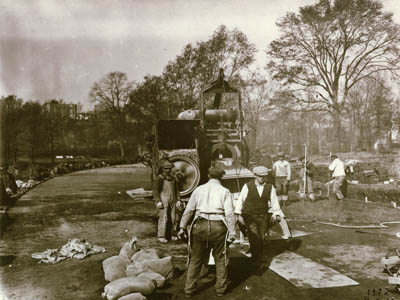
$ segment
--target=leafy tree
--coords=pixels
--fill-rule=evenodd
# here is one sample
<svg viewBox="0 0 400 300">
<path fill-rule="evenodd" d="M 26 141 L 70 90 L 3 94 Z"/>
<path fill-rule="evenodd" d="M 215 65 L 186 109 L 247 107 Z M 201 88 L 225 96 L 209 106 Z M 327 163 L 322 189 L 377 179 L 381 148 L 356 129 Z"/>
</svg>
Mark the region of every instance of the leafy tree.
<svg viewBox="0 0 400 300">
<path fill-rule="evenodd" d="M 128 107 L 131 116 L 135 121 L 135 131 L 141 133 L 150 132 L 152 125 L 156 124 L 159 119 L 167 118 L 171 118 L 177 113 L 178 109 L 173 103 L 168 103 L 167 95 L 162 77 L 158 76 L 152 76 L 148 75 L 144 77 L 144 82 L 137 85 L 130 95 L 130 99 Z"/>
<path fill-rule="evenodd" d="M 328 111 L 333 118 L 336 135 L 337 146 L 340 147 L 341 118 L 347 102 L 349 93 L 357 84 L 373 74 L 384 72 L 395 74 L 400 65 L 400 33 L 399 26 L 392 21 L 392 13 L 384 12 L 381 2 L 374 0 L 337 0 L 333 1 L 325 0 L 320 0 L 316 5 L 301 7 L 299 13 L 288 13 L 277 24 L 283 34 L 271 43 L 268 53 L 271 59 L 269 66 L 275 78 L 281 82 L 290 100 L 284 104 L 294 110 L 309 110 Z M 310 92 L 314 93 L 313 97 L 305 96 Z"/>
<path fill-rule="evenodd" d="M 92 102 L 99 104 L 102 108 L 105 116 L 110 123 L 112 128 L 112 136 L 118 141 L 122 161 L 125 161 L 125 144 L 131 133 L 129 120 L 126 105 L 129 99 L 129 94 L 132 92 L 134 84 L 128 81 L 126 74 L 121 72 L 111 72 L 106 75 L 100 80 L 94 83 L 89 94 L 89 97 Z"/>
<path fill-rule="evenodd" d="M 225 72 L 225 79 L 231 82 L 239 82 L 242 72 L 248 69 L 253 62 L 256 51 L 254 44 L 250 43 L 245 35 L 237 29 L 229 30 L 222 24 L 213 34 L 209 40 L 200 42 L 195 45 L 189 44 L 184 48 L 182 54 L 178 55 L 175 60 L 169 62 L 165 68 L 162 76 L 165 82 L 165 88 L 168 90 L 169 102 L 178 104 L 181 109 L 193 109 L 196 105 L 201 91 L 208 83 L 214 79 L 220 68 L 223 68 Z"/>
<path fill-rule="evenodd" d="M 4 118 L 5 116 L 4 125 L 6 130 L 4 132 L 4 141 L 3 141 L 5 148 L 5 158 L 7 162 L 13 161 L 16 162 L 19 149 L 19 140 L 22 130 L 22 124 L 21 113 L 23 102 L 22 104 L 22 99 L 17 98 L 15 95 L 10 95 L 6 97 L 2 97 L 2 101 L 4 101 Z"/>
<path fill-rule="evenodd" d="M 21 118 L 23 121 L 23 127 L 22 138 L 24 143 L 27 147 L 29 152 L 31 163 L 34 163 L 35 158 L 38 151 L 43 144 L 46 137 L 43 130 L 44 125 L 42 111 L 42 106 L 37 102 L 30 101 L 24 103 L 22 109 Z"/>
</svg>

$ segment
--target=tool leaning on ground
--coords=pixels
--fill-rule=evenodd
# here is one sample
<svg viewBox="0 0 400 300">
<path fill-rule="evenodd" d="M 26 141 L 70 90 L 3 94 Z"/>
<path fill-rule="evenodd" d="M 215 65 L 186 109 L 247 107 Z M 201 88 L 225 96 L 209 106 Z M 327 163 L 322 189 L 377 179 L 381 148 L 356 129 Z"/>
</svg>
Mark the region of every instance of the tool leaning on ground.
<svg viewBox="0 0 400 300">
<path fill-rule="evenodd" d="M 399 294 L 400 292 L 400 250 L 396 248 L 394 248 L 389 250 L 385 257 L 381 259 L 381 262 L 384 266 L 384 272 L 388 274 L 389 275 L 388 279 L 388 283 L 391 284 L 396 285 L 395 289 Z M 395 256 L 391 256 L 389 255 L 393 252 L 397 254 Z"/>
</svg>

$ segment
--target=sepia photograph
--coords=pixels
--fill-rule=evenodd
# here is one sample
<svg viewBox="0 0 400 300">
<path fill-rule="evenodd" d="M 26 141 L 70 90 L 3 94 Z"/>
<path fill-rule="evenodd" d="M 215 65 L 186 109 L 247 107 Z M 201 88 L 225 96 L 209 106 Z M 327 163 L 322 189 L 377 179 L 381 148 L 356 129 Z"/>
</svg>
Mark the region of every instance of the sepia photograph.
<svg viewBox="0 0 400 300">
<path fill-rule="evenodd" d="M 168 300 L 193 299 L 272 300 L 400 300 L 400 0 L 30 0 L 0 0 L 0 300 Z"/>
</svg>

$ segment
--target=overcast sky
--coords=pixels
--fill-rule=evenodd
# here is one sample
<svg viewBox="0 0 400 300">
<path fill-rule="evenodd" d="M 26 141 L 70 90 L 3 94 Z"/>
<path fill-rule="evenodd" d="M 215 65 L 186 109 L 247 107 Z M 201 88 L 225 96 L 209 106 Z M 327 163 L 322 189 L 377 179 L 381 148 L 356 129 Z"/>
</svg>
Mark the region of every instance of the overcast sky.
<svg viewBox="0 0 400 300">
<path fill-rule="evenodd" d="M 146 74 L 160 75 L 167 63 L 178 55 L 186 44 L 208 39 L 220 24 L 224 24 L 230 29 L 237 28 L 247 35 L 248 39 L 258 47 L 257 62 L 261 67 L 265 62 L 264 52 L 269 42 L 280 36 L 274 23 L 288 11 L 297 11 L 300 6 L 314 4 L 317 0 L 76 0 L 0 0 L 0 96 L 14 94 L 26 100 L 63 99 L 67 102 L 81 102 L 85 109 L 89 108 L 88 93 L 93 83 L 111 71 L 119 71 L 127 73 L 129 80 L 141 81 Z M 400 23 L 400 0 L 383 0 L 385 10 L 394 12 L 394 21 Z"/>
</svg>

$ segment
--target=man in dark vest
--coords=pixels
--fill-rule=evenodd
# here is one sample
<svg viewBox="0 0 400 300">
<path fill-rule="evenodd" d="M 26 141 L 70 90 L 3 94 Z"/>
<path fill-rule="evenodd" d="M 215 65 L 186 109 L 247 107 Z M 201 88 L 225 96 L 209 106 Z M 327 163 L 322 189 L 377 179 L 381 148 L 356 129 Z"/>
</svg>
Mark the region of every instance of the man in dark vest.
<svg viewBox="0 0 400 300">
<path fill-rule="evenodd" d="M 237 216 L 238 222 L 245 225 L 247 230 L 250 246 L 250 250 L 253 262 L 258 265 L 262 262 L 264 249 L 264 241 L 267 228 L 267 223 L 270 217 L 278 222 L 285 217 L 280 207 L 275 188 L 271 183 L 267 182 L 268 175 L 270 171 L 269 169 L 263 166 L 258 166 L 253 169 L 255 180 L 250 181 L 244 185 L 239 196 L 235 209 L 235 213 Z"/>
</svg>

